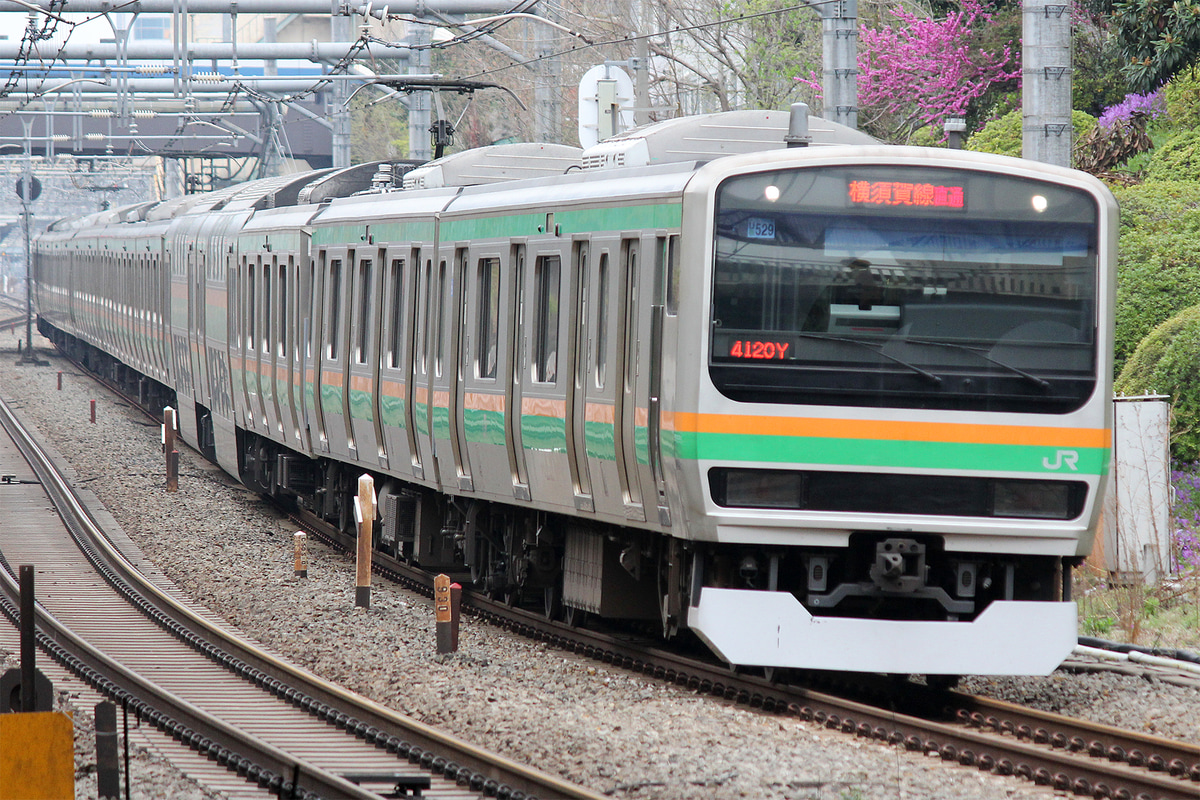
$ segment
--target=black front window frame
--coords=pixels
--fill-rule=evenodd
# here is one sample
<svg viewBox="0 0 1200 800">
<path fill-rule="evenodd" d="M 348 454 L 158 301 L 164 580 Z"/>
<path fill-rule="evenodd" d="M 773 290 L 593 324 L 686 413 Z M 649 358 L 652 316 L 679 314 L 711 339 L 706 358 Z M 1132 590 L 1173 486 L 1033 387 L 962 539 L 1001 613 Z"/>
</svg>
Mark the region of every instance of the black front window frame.
<svg viewBox="0 0 1200 800">
<path fill-rule="evenodd" d="M 1062 413 L 1080 408 L 1096 389 L 1099 205 L 1088 192 L 1048 182 L 985 171 L 881 165 L 818 167 L 755 173 L 726 179 L 717 189 L 709 369 L 716 388 L 732 399 L 749 402 Z"/>
</svg>

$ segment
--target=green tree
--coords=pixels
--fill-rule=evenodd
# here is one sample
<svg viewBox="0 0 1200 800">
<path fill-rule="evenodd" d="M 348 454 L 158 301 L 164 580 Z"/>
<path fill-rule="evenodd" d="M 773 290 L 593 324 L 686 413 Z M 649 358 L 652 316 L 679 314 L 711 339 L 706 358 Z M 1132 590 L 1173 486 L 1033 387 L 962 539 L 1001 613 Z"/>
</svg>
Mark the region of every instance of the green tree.
<svg viewBox="0 0 1200 800">
<path fill-rule="evenodd" d="M 1114 0 L 1111 7 L 1119 47 L 1124 57 L 1123 73 L 1133 90 L 1142 93 L 1150 91 L 1164 84 L 1177 74 L 1195 65 L 1200 55 L 1200 0 Z"/>
<path fill-rule="evenodd" d="M 1183 309 L 1200 303 L 1200 182 L 1183 180 L 1153 180 L 1134 186 L 1113 188 L 1121 208 L 1121 225 L 1116 306 L 1115 359 L 1118 374 L 1139 343 L 1152 329 Z"/>
<path fill-rule="evenodd" d="M 1157 393 L 1170 395 L 1172 407 L 1172 454 L 1178 460 L 1193 462 L 1200 459 L 1200 306 L 1191 306 L 1175 314 L 1156 327 L 1144 338 L 1126 363 L 1114 386 L 1118 394 L 1129 396 Z"/>
</svg>

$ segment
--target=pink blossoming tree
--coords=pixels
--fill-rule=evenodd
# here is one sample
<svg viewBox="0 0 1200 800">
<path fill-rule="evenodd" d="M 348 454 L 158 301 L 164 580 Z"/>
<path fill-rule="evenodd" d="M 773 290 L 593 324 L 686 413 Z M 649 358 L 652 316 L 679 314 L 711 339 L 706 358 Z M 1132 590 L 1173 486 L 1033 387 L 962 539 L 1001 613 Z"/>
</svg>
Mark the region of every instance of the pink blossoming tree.
<svg viewBox="0 0 1200 800">
<path fill-rule="evenodd" d="M 891 11 L 897 24 L 873 29 L 862 26 L 859 31 L 858 80 L 860 126 L 892 140 L 906 140 L 918 129 L 928 126 L 936 139 L 942 138 L 941 124 L 947 117 L 966 117 L 976 101 L 997 85 L 1020 79 L 1020 59 L 1009 42 L 997 52 L 985 52 L 977 43 L 977 32 L 987 26 L 993 15 L 979 0 L 962 0 L 960 8 L 937 20 L 897 7 Z"/>
</svg>

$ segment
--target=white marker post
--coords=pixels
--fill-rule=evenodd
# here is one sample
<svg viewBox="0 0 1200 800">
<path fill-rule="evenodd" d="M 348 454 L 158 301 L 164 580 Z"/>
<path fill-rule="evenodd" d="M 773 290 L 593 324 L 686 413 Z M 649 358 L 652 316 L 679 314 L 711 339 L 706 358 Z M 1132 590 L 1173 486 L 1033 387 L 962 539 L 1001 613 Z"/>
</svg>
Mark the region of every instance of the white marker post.
<svg viewBox="0 0 1200 800">
<path fill-rule="evenodd" d="M 359 492 L 355 499 L 355 513 L 359 528 L 357 546 L 356 581 L 356 607 L 369 608 L 371 591 L 370 587 L 372 560 L 372 541 L 376 502 L 373 479 L 370 475 L 364 474 L 359 478 Z"/>
</svg>

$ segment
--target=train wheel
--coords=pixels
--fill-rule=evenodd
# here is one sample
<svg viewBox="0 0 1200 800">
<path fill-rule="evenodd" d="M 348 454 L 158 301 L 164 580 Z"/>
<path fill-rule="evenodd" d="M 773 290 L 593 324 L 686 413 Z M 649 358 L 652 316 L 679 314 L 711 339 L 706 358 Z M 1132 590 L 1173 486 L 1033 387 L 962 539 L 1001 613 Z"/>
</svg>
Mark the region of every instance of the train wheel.
<svg viewBox="0 0 1200 800">
<path fill-rule="evenodd" d="M 561 587 L 554 585 L 543 588 L 543 613 L 546 618 L 550 620 L 561 620 L 563 615 L 564 607 L 562 603 L 562 596 Z"/>
</svg>

